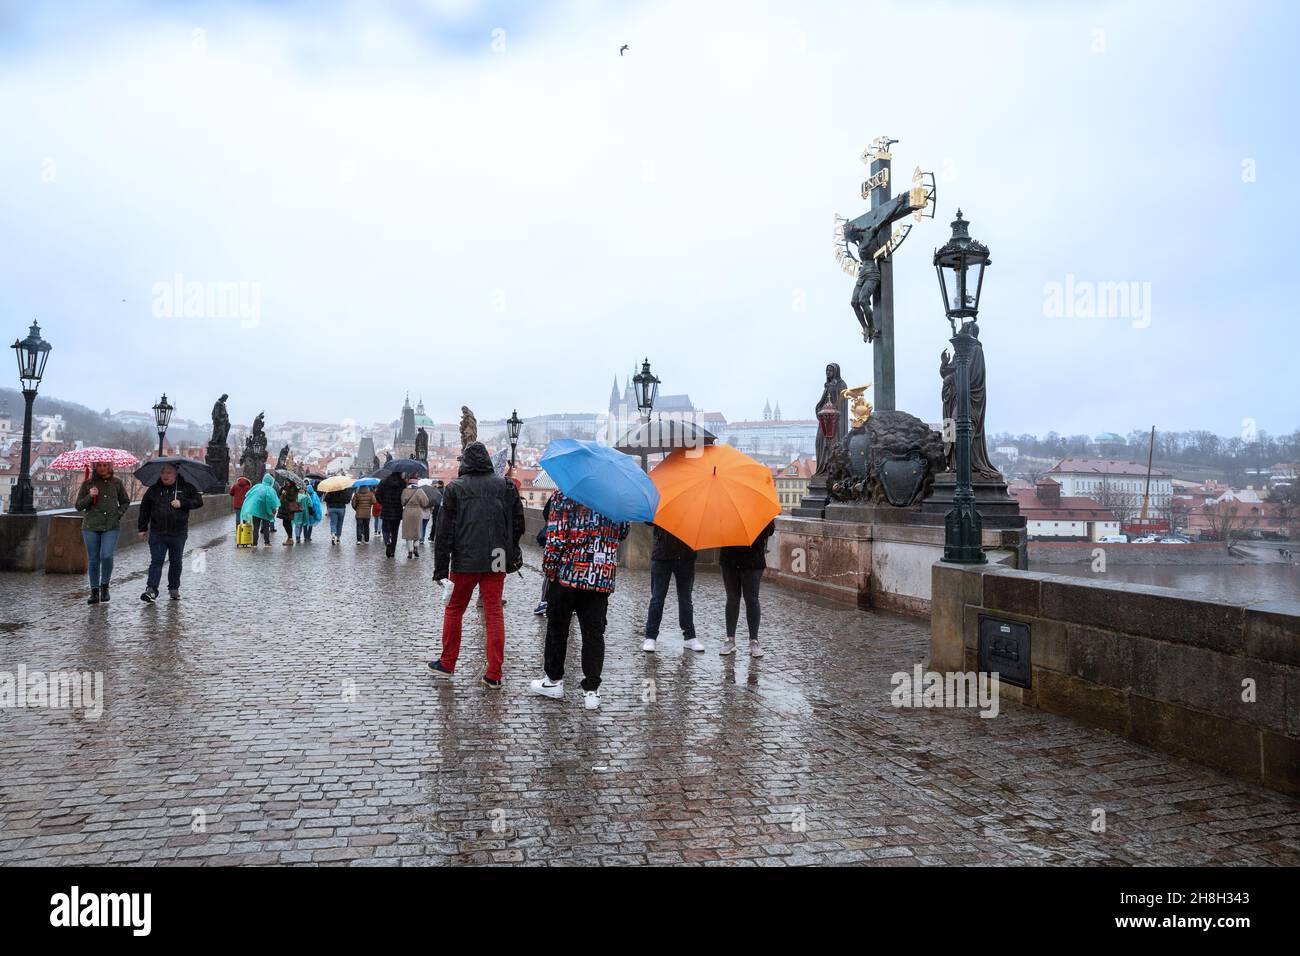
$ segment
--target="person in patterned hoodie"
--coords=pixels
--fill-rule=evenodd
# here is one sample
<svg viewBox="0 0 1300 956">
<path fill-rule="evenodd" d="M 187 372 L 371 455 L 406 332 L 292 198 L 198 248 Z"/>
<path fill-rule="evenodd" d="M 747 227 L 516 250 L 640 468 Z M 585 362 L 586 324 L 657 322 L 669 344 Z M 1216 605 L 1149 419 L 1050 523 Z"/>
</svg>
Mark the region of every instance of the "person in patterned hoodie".
<svg viewBox="0 0 1300 956">
<path fill-rule="evenodd" d="M 596 710 L 600 705 L 599 689 L 603 668 L 608 598 L 614 590 L 619 544 L 629 533 L 629 523 L 615 522 L 557 491 L 551 499 L 542 570 L 549 583 L 547 594 L 547 626 L 544 655 L 544 677 L 531 681 L 531 689 L 537 694 L 557 699 L 564 695 L 564 668 L 570 623 L 576 613 L 582 638 L 581 662 L 583 674 L 584 707 Z"/>
</svg>

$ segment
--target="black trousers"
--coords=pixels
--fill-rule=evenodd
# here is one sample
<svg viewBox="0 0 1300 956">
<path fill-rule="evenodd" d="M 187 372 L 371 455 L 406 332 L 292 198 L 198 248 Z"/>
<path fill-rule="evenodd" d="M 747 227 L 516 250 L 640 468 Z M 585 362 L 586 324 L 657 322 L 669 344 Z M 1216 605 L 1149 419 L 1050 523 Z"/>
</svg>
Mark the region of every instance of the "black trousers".
<svg viewBox="0 0 1300 956">
<path fill-rule="evenodd" d="M 386 554 L 391 557 L 395 555 L 401 522 L 400 518 L 393 519 L 383 518 L 382 525 L 383 537 L 386 549 Z"/>
<path fill-rule="evenodd" d="M 568 587 L 552 580 L 548 588 L 547 626 L 544 655 L 544 669 L 548 678 L 556 682 L 563 678 L 569 631 L 572 618 L 576 612 L 582 639 L 581 664 L 583 673 L 582 690 L 596 691 L 600 687 L 605 650 L 605 634 L 609 594 Z"/>
<path fill-rule="evenodd" d="M 652 560 L 650 569 L 651 593 L 645 629 L 645 637 L 652 640 L 657 639 L 669 586 L 670 578 L 675 578 L 677 596 L 679 625 L 686 640 L 694 640 L 696 635 L 693 619 L 692 589 L 695 573 L 695 557 L 672 560 Z"/>
<path fill-rule="evenodd" d="M 270 539 L 273 527 L 273 521 L 267 519 L 256 517 L 252 517 L 253 538 L 253 542 L 255 546 L 260 535 L 266 544 L 270 544 Z"/>
<path fill-rule="evenodd" d="M 368 542 L 370 539 L 370 528 L 371 520 L 369 516 L 358 516 L 356 519 L 356 537 L 358 542 L 364 541 Z"/>
<path fill-rule="evenodd" d="M 286 517 L 284 516 L 281 517 L 281 522 L 286 534 L 288 540 L 293 541 L 293 519 L 291 515 Z"/>
<path fill-rule="evenodd" d="M 726 595 L 725 614 L 726 634 L 729 639 L 734 638 L 739 615 L 739 606 L 742 595 L 744 599 L 749 637 L 751 641 L 757 641 L 760 621 L 759 589 L 764 568 L 746 569 L 724 566 L 721 569 Z"/>
</svg>

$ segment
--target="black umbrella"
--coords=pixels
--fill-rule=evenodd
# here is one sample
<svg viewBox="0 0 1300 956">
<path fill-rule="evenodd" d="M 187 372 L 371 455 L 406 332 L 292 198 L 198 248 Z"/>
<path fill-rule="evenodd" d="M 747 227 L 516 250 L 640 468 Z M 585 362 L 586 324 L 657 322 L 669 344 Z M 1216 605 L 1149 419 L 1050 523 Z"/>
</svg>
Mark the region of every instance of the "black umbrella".
<svg viewBox="0 0 1300 956">
<path fill-rule="evenodd" d="M 210 467 L 202 462 L 179 456 L 165 456 L 148 460 L 134 472 L 134 477 L 147 487 L 159 482 L 162 466 L 169 465 L 176 469 L 181 478 L 202 492 L 217 484 L 217 477 Z"/>
<path fill-rule="evenodd" d="M 371 477 L 382 479 L 393 473 L 412 474 L 412 473 L 427 477 L 427 464 L 419 460 L 407 458 L 394 460 L 387 463 L 378 470 L 372 473 Z"/>
<path fill-rule="evenodd" d="M 325 480 L 327 476 L 318 472 L 308 471 L 305 474 L 305 478 L 312 481 L 321 481 Z"/>
</svg>

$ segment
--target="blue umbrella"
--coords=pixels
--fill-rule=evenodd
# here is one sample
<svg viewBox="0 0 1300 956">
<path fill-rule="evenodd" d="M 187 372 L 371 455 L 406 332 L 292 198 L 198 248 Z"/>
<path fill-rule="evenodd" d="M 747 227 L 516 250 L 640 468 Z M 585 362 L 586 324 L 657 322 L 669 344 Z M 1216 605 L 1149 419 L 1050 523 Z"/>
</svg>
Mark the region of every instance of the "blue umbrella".
<svg viewBox="0 0 1300 956">
<path fill-rule="evenodd" d="M 354 482 L 353 488 L 372 487 L 376 486 L 380 483 L 379 479 L 367 477 L 368 478 L 361 478 Z"/>
<path fill-rule="evenodd" d="M 651 521 L 657 509 L 659 498 L 658 490 L 632 457 L 595 442 L 561 438 L 550 442 L 539 462 L 563 494 L 614 521 Z"/>
</svg>

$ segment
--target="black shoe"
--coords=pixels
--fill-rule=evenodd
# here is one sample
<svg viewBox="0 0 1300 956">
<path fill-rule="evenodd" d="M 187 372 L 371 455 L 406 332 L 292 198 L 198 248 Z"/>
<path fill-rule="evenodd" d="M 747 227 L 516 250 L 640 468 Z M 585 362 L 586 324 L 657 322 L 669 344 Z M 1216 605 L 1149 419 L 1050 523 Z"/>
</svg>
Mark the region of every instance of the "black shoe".
<svg viewBox="0 0 1300 956">
<path fill-rule="evenodd" d="M 500 689 L 502 685 L 502 681 L 499 679 L 494 680 L 489 678 L 485 674 L 481 676 L 480 681 L 482 685 L 489 689 Z"/>
<path fill-rule="evenodd" d="M 172 601 L 180 601 L 180 594 L 178 589 L 169 589 L 169 596 Z"/>
<path fill-rule="evenodd" d="M 141 600 L 147 603 L 153 604 L 157 600 L 158 594 L 157 590 L 148 587 L 141 595 Z"/>
<path fill-rule="evenodd" d="M 99 587 L 93 587 L 90 592 L 89 596 L 86 603 L 92 605 L 100 603 L 100 592 Z"/>
<path fill-rule="evenodd" d="M 434 677 L 442 680 L 451 681 L 453 674 L 444 668 L 441 664 L 440 660 L 436 659 L 428 663 L 429 669 Z"/>
<path fill-rule="evenodd" d="M 100 603 L 106 603 L 110 601 L 109 584 L 102 584 L 100 587 Z"/>
</svg>

